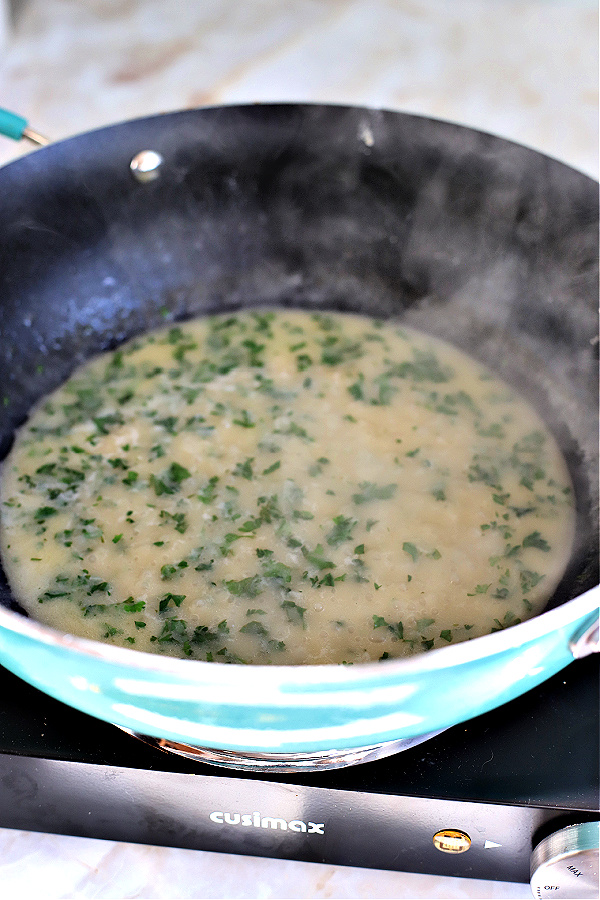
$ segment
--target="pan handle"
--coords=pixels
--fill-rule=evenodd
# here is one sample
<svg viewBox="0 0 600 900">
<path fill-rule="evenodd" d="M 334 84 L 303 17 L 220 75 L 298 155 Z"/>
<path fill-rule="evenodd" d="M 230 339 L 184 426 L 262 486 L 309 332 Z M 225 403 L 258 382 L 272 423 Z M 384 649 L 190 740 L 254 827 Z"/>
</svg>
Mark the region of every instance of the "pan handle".
<svg viewBox="0 0 600 900">
<path fill-rule="evenodd" d="M 30 127 L 26 119 L 8 110 L 0 108 L 0 134 L 15 140 L 25 139 L 38 146 L 44 146 L 50 143 L 50 140 L 37 132 Z"/>
</svg>

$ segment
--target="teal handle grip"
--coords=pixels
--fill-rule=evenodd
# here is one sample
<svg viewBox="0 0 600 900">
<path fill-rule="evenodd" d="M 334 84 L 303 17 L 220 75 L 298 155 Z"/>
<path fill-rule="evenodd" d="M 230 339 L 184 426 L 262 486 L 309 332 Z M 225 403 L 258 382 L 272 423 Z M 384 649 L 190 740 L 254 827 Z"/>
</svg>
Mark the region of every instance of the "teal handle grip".
<svg viewBox="0 0 600 900">
<path fill-rule="evenodd" d="M 14 140 L 19 140 L 23 137 L 23 133 L 28 124 L 26 119 L 16 114 L 4 109 L 0 108 L 0 133 Z"/>
</svg>

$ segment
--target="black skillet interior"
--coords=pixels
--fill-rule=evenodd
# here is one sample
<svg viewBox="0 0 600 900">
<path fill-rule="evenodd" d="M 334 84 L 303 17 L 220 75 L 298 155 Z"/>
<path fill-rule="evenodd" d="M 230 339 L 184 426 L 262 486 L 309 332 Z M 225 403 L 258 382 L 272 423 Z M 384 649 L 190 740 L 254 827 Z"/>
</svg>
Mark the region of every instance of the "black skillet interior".
<svg viewBox="0 0 600 900">
<path fill-rule="evenodd" d="M 576 489 L 579 512 L 577 545 L 572 564 L 553 600 L 557 605 L 598 581 L 597 184 L 563 164 L 501 139 L 445 122 L 391 112 L 316 105 L 266 105 L 185 111 L 122 124 L 79 136 L 31 154 L 0 170 L 0 460 L 9 449 L 14 431 L 37 400 L 64 380 L 79 362 L 143 330 L 194 315 L 260 305 L 326 308 L 399 319 L 450 341 L 487 364 L 529 398 L 553 429 L 567 458 Z M 158 179 L 141 184 L 133 178 L 128 164 L 139 151 L 157 150 L 164 159 Z M 4 578 L 0 600 L 15 608 Z"/>
</svg>

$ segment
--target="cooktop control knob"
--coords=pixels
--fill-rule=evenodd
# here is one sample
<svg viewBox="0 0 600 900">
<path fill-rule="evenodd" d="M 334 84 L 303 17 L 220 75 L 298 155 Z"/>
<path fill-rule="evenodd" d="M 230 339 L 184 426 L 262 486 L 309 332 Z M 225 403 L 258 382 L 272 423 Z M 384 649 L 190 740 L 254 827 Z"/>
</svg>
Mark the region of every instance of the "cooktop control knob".
<svg viewBox="0 0 600 900">
<path fill-rule="evenodd" d="M 599 876 L 600 822 L 588 822 L 568 826 L 548 836 L 534 849 L 531 859 L 531 886 L 534 898 L 567 898 L 567 900 L 599 900 Z"/>
</svg>

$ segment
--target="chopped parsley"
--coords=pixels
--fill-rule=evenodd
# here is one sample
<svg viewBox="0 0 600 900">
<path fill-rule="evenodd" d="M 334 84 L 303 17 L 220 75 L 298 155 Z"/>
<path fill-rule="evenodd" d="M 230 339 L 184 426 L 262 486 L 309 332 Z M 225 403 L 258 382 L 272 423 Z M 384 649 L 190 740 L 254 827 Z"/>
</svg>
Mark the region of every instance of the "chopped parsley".
<svg viewBox="0 0 600 900">
<path fill-rule="evenodd" d="M 389 500 L 394 496 L 397 490 L 397 484 L 389 484 L 379 486 L 370 482 L 361 482 L 359 485 L 360 493 L 353 493 L 352 500 L 357 504 L 363 504 L 378 500 Z"/>
</svg>

